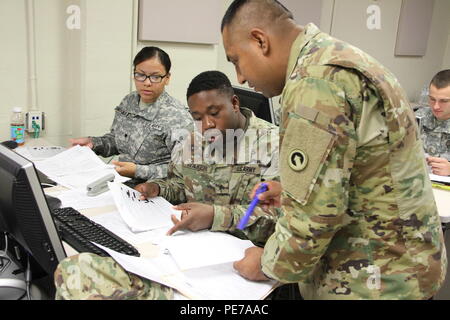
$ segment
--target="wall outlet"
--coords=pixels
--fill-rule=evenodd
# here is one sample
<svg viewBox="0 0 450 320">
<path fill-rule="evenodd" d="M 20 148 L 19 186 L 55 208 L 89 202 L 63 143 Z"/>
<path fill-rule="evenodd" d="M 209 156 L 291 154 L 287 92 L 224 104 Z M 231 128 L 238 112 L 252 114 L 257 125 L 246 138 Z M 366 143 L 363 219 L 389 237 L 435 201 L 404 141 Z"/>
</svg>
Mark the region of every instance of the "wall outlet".
<svg viewBox="0 0 450 320">
<path fill-rule="evenodd" d="M 27 132 L 31 133 L 35 131 L 33 127 L 33 120 L 39 126 L 41 130 L 44 130 L 44 113 L 39 111 L 30 111 L 26 113 L 26 115 L 25 128 Z"/>
</svg>

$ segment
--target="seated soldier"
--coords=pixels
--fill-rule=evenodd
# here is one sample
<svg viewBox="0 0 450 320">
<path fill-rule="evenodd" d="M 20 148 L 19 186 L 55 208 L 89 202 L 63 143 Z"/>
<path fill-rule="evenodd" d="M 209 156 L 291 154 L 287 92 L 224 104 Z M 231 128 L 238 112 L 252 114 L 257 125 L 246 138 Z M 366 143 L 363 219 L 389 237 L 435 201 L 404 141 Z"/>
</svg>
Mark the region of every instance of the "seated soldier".
<svg viewBox="0 0 450 320">
<path fill-rule="evenodd" d="M 139 185 L 135 189 L 141 192 L 144 198 L 160 196 L 175 204 L 183 203 L 174 208 L 183 210 L 181 222 L 175 216 L 171 217 L 175 225 L 168 233 L 169 235 L 178 230 L 185 229 L 196 231 L 203 229 L 210 229 L 214 231 L 227 231 L 242 238 L 244 234 L 235 228 L 251 201 L 249 194 L 253 186 L 260 182 L 275 177 L 278 181 L 278 139 L 274 136 L 279 131 L 276 126 L 256 117 L 249 109 L 240 107 L 238 97 L 234 95 L 231 84 L 225 75 L 217 71 L 206 71 L 193 79 L 187 91 L 187 99 L 191 114 L 201 134 L 200 139 L 198 134 L 187 140 L 184 146 L 180 146 L 173 152 L 168 179 L 158 179 Z M 264 212 L 262 208 L 257 206 L 244 232 L 246 237 L 256 244 L 264 244 L 273 227 L 273 219 Z M 233 147 L 233 150 L 227 150 L 227 146 Z"/>
<path fill-rule="evenodd" d="M 195 148 L 198 134 L 191 134 L 182 147 L 174 149 L 174 157 L 169 166 L 169 175 L 167 180 L 155 180 L 135 188 L 144 192 L 145 196 L 159 195 L 174 203 L 188 202 L 177 207 L 183 211 L 181 223 L 172 217 L 176 225 L 168 233 L 184 228 L 194 230 L 205 229 L 228 231 L 240 237 L 246 236 L 256 244 L 263 243 L 273 233 L 278 211 L 271 209 L 266 211 L 261 208 L 256 209 L 243 233 L 235 228 L 251 200 L 249 195 L 254 185 L 266 179 L 278 179 L 278 128 L 263 120 L 256 118 L 250 110 L 240 107 L 238 98 L 234 95 L 230 81 L 223 73 L 216 71 L 208 71 L 200 74 L 191 81 L 187 95 L 189 108 L 202 134 L 202 139 Z M 172 289 L 127 272 L 110 257 L 101 257 L 87 252 L 63 259 L 55 272 L 56 299 L 170 299 L 174 296 Z M 186 146 L 193 146 L 194 152 L 188 152 Z M 189 216 L 198 217 L 191 220 Z"/>
<path fill-rule="evenodd" d="M 433 174 L 445 176 L 450 176 L 450 69 L 439 71 L 432 79 L 429 88 L 429 107 L 421 108 L 416 111 L 416 117 L 420 118 L 421 136 L 425 152 L 429 155 L 427 158 L 427 162 L 430 167 Z"/>
</svg>

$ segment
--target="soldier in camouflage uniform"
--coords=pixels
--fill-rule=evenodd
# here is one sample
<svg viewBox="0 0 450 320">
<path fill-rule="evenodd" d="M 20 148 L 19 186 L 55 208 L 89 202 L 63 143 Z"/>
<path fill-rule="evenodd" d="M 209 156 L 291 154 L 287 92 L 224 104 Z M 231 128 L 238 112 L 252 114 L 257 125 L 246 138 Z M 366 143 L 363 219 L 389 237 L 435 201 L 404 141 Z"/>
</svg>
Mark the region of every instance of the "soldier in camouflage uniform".
<svg viewBox="0 0 450 320">
<path fill-rule="evenodd" d="M 150 179 L 166 177 L 172 149 L 176 142 L 171 133 L 171 129 L 182 128 L 193 129 L 193 121 L 186 106 L 168 94 L 164 89 L 170 79 L 170 72 L 171 64 L 170 59 L 166 52 L 156 47 L 145 47 L 135 56 L 134 65 L 135 70 L 134 77 L 137 91 L 133 92 L 126 96 L 115 110 L 115 116 L 110 132 L 100 137 L 92 137 L 71 139 L 71 145 L 86 145 L 92 148 L 95 153 L 104 157 L 119 155 L 119 161 L 113 161 L 119 174 L 135 179 L 127 183 L 132 186 Z"/>
<path fill-rule="evenodd" d="M 280 126 L 280 183 L 269 183 L 269 190 L 259 196 L 262 202 L 281 203 L 283 213 L 278 220 L 274 232 L 263 249 L 255 247 L 247 249 L 244 259 L 235 263 L 236 270 L 243 276 L 251 280 L 276 279 L 283 282 L 299 282 L 301 294 L 305 299 L 429 299 L 438 291 L 445 277 L 447 261 L 440 222 L 427 173 L 422 146 L 412 110 L 405 94 L 395 77 L 375 60 L 357 48 L 329 36 L 312 24 L 303 27 L 295 24 L 291 13 L 276 0 L 235 0 L 228 9 L 222 22 L 223 43 L 229 61 L 235 64 L 238 80 L 242 84 L 247 82 L 268 97 L 282 94 L 282 122 Z"/>
<path fill-rule="evenodd" d="M 278 179 L 278 127 L 254 116 L 253 111 L 239 106 L 239 102 L 233 91 L 228 79 L 223 73 L 216 71 L 207 71 L 194 78 L 188 88 L 187 97 L 192 116 L 201 127 L 201 134 L 193 135 L 192 140 L 186 140 L 184 146 L 180 145 L 173 153 L 168 179 L 153 180 L 135 188 L 146 197 L 162 196 L 173 204 L 185 203 L 177 206 L 177 210 L 187 210 L 188 215 L 182 215 L 182 222 L 173 217 L 175 225 L 168 234 L 186 228 L 195 231 L 207 228 L 213 231 L 227 231 L 241 238 L 245 237 L 257 244 L 264 244 L 268 237 L 273 232 L 274 222 L 277 214 L 269 214 L 260 208 L 256 209 L 244 231 L 236 230 L 237 224 L 245 212 L 251 200 L 249 194 L 256 183 L 266 180 Z M 211 144 L 204 132 L 215 129 L 225 138 L 227 129 L 242 130 L 242 136 L 238 139 L 236 159 L 217 158 L 212 155 L 213 151 L 221 152 L 224 140 L 219 138 Z M 237 116 L 235 123 L 219 123 L 221 119 L 228 119 L 232 116 L 224 116 L 226 108 L 210 108 L 211 105 L 218 105 L 219 101 L 229 109 Z M 203 154 L 203 161 L 195 160 Z M 226 155 L 232 155 L 233 151 L 226 151 Z M 232 143 L 234 148 L 234 140 L 227 139 Z"/>
<path fill-rule="evenodd" d="M 427 157 L 427 162 L 434 174 L 446 176 L 450 176 L 450 69 L 439 71 L 432 79 L 429 88 L 429 107 L 423 107 L 416 111 L 416 117 L 420 119 L 421 135 L 425 151 L 430 157 Z"/>
<path fill-rule="evenodd" d="M 186 139 L 184 144 L 174 148 L 168 179 L 158 179 L 135 187 L 147 197 L 162 196 L 172 203 L 188 202 L 180 205 L 178 209 L 188 211 L 188 215 L 183 214 L 180 222 L 173 217 L 176 224 L 168 233 L 183 229 L 197 230 L 208 228 L 215 231 L 227 231 L 236 236 L 250 239 L 256 244 L 263 244 L 273 232 L 278 213 L 277 209 L 267 209 L 257 208 L 243 231 L 237 230 L 236 226 L 251 201 L 249 195 L 254 185 L 264 180 L 278 179 L 278 127 L 258 118 L 248 109 L 240 107 L 238 98 L 234 95 L 228 78 L 219 71 L 208 71 L 198 75 L 190 84 L 187 95 L 190 108 L 193 117 L 201 127 L 200 131 L 203 135 L 191 135 L 192 139 Z M 85 253 L 67 258 L 60 263 L 55 273 L 56 299 L 171 299 L 173 294 L 172 290 L 126 272 L 113 259 L 99 257 L 93 254 Z M 236 141 L 232 139 L 233 146 L 231 152 L 236 151 L 231 163 L 227 163 L 225 156 L 221 162 L 215 157 L 210 157 L 213 153 L 222 151 L 221 147 L 225 147 L 226 155 L 228 145 L 219 137 L 208 139 L 206 131 L 215 129 L 221 134 L 225 134 L 227 128 L 243 132 Z M 189 152 L 198 147 L 200 153 Z M 195 138 L 201 136 L 201 140 L 197 145 Z"/>
</svg>

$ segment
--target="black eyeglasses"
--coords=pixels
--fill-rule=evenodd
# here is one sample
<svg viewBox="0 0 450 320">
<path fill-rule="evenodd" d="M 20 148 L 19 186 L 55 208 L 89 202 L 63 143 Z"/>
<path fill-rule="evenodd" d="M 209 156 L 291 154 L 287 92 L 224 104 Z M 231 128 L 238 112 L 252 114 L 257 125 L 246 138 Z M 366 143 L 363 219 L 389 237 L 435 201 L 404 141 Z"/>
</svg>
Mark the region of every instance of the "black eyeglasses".
<svg viewBox="0 0 450 320">
<path fill-rule="evenodd" d="M 163 75 L 165 76 L 157 75 L 146 75 L 138 72 L 134 72 L 134 79 L 140 82 L 145 82 L 147 78 L 149 79 L 151 83 L 161 83 L 163 78 L 164 78 L 169 74 Z"/>
</svg>

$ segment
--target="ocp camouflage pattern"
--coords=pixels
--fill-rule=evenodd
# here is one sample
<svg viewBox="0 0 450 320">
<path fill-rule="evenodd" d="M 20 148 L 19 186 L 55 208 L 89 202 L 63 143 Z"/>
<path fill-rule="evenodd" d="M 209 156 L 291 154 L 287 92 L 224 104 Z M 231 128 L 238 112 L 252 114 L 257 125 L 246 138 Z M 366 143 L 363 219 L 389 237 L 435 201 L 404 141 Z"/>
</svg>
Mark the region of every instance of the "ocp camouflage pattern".
<svg viewBox="0 0 450 320">
<path fill-rule="evenodd" d="M 413 112 L 406 96 L 395 77 L 375 60 L 360 50 L 321 32 L 315 25 L 309 24 L 292 45 L 285 87 L 282 94 L 282 122 L 280 126 L 280 177 L 283 188 L 282 203 L 283 215 L 279 218 L 274 233 L 267 242 L 262 259 L 262 269 L 265 274 L 283 282 L 299 282 L 302 296 L 306 299 L 428 299 L 436 293 L 443 282 L 447 266 L 446 252 L 441 226 L 425 164 L 424 154 Z M 304 170 L 295 171 L 290 155 L 300 149 L 310 160 Z"/>
</svg>

